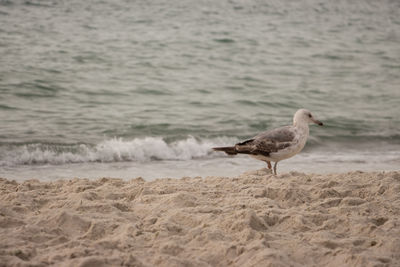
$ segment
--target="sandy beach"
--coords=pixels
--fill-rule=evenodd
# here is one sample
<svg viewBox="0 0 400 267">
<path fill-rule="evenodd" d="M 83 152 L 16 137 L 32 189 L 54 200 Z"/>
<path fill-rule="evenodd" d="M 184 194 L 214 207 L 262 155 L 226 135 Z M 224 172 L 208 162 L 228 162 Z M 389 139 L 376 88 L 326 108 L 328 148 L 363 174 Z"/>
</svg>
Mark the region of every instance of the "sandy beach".
<svg viewBox="0 0 400 267">
<path fill-rule="evenodd" d="M 225 266 L 400 266 L 400 172 L 353 172 L 338 174 L 309 174 L 294 172 L 274 176 L 264 169 L 242 174 L 237 177 L 186 177 L 179 179 L 165 178 L 147 182 L 140 178 L 125 180 L 112 178 L 59 180 L 52 182 L 30 180 L 20 183 L 4 178 L 0 179 L 0 266 Z"/>
</svg>

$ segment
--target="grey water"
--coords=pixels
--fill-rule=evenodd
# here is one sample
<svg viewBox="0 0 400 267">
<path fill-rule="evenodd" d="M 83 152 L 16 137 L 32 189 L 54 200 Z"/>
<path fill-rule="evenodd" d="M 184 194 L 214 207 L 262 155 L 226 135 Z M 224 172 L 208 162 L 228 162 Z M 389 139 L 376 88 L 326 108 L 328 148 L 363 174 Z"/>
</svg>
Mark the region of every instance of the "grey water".
<svg viewBox="0 0 400 267">
<path fill-rule="evenodd" d="M 129 178 L 140 176 L 147 178 L 218 175 L 238 175 L 244 171 L 266 167 L 263 163 L 242 156 L 233 158 L 211 151 L 212 146 L 233 144 L 251 137 L 262 131 L 291 123 L 294 112 L 299 108 L 307 108 L 324 123 L 325 127 L 311 126 L 309 140 L 304 151 L 293 158 L 280 163 L 280 171 L 326 172 L 356 170 L 399 170 L 400 163 L 400 1 L 317 1 L 208 0 L 96 1 L 23 0 L 9 1 L 0 0 L 0 176 L 20 180 L 32 178 L 46 179 L 107 176 Z"/>
</svg>

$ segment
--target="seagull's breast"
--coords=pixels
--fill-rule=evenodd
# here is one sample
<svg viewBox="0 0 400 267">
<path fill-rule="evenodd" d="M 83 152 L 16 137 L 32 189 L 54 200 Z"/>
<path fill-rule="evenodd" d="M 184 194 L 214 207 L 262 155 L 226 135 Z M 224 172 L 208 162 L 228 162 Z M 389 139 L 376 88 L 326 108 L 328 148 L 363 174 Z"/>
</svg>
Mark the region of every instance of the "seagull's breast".
<svg viewBox="0 0 400 267">
<path fill-rule="evenodd" d="M 276 152 L 270 154 L 270 158 L 274 161 L 279 161 L 292 157 L 300 152 L 304 147 L 306 143 L 308 136 L 308 129 L 296 129 L 296 133 L 294 138 L 290 145 L 283 149 Z"/>
</svg>

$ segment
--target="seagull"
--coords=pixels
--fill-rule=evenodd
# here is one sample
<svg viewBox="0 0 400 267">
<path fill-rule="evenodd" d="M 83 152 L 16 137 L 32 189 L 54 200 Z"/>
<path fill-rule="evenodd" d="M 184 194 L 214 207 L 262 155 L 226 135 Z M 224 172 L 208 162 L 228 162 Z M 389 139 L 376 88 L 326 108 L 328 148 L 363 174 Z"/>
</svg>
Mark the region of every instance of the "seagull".
<svg viewBox="0 0 400 267">
<path fill-rule="evenodd" d="M 271 162 L 275 162 L 273 170 L 275 175 L 277 174 L 276 169 L 278 162 L 282 160 L 287 159 L 299 153 L 305 146 L 309 133 L 309 124 L 314 123 L 321 126 L 324 124 L 314 117 L 308 109 L 300 109 L 294 114 L 293 121 L 293 125 L 285 126 L 263 132 L 248 140 L 238 143 L 233 146 L 225 147 L 214 147 L 213 150 L 218 151 L 222 151 L 229 155 L 243 154 L 247 154 L 257 159 L 267 163 L 269 169 L 272 169 Z"/>
</svg>

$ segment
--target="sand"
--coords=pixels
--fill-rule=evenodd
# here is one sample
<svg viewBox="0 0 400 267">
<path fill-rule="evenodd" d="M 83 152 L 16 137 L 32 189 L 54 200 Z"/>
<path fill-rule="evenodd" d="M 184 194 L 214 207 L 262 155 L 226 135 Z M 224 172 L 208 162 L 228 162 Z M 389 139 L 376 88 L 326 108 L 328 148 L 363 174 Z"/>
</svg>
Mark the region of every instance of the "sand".
<svg viewBox="0 0 400 267">
<path fill-rule="evenodd" d="M 234 178 L 222 177 L 163 179 L 147 182 L 140 178 L 129 180 L 105 178 L 94 180 L 83 179 L 61 180 L 46 182 L 30 180 L 21 183 L 0 178 L 0 266 L 225 266 L 400 266 L 400 172 L 353 172 L 341 174 L 307 174 L 294 172 L 273 176 L 263 169 L 246 173 Z"/>
</svg>

